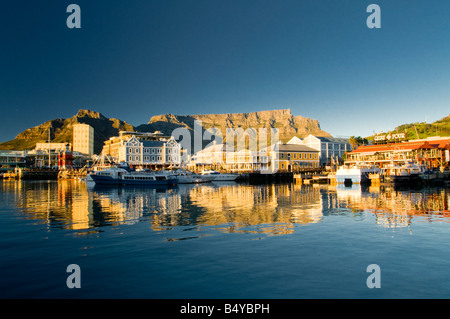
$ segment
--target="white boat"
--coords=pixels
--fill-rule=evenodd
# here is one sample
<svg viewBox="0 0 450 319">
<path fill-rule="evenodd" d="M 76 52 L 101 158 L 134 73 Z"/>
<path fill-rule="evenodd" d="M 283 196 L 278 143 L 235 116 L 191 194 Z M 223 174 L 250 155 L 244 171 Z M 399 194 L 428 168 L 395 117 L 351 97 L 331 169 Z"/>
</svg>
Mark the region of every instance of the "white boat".
<svg viewBox="0 0 450 319">
<path fill-rule="evenodd" d="M 416 181 L 419 181 L 421 177 L 425 172 L 425 167 L 414 162 L 406 162 L 402 165 L 396 164 L 392 164 L 383 167 L 383 174 L 386 181 L 397 183 Z"/>
<path fill-rule="evenodd" d="M 338 168 L 336 172 L 336 180 L 338 184 L 361 184 L 370 182 L 370 174 L 378 174 L 382 172 L 379 167 L 373 165 L 363 164 L 356 164 L 349 166 L 345 165 Z"/>
<path fill-rule="evenodd" d="M 172 174 L 177 177 L 178 184 L 187 184 L 202 183 L 209 182 L 214 179 L 214 176 L 201 175 L 185 170 L 180 169 L 175 171 L 171 171 L 171 175 Z"/>
<path fill-rule="evenodd" d="M 175 186 L 178 182 L 176 177 L 172 174 L 164 172 L 149 171 L 131 172 L 127 170 L 117 167 L 111 167 L 111 168 L 96 172 L 95 174 L 90 174 L 90 176 L 96 184 L 109 185 L 128 185 L 171 186 Z"/>
<path fill-rule="evenodd" d="M 239 176 L 239 174 L 227 173 L 221 173 L 214 170 L 204 170 L 206 171 L 202 171 L 201 174 L 203 176 L 207 176 L 211 177 L 213 182 L 222 181 L 235 181 Z"/>
</svg>

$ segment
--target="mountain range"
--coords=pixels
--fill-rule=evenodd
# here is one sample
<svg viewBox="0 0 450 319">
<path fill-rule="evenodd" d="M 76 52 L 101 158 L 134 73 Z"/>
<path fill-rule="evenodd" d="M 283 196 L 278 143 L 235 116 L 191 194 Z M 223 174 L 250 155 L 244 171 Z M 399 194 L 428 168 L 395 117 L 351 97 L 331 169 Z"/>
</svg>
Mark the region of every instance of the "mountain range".
<svg viewBox="0 0 450 319">
<path fill-rule="evenodd" d="M 72 117 L 67 119 L 57 118 L 28 129 L 18 134 L 15 139 L 0 144 L 0 149 L 7 150 L 29 150 L 34 148 L 37 143 L 49 141 L 49 129 L 51 142 L 72 142 L 73 125 L 79 123 L 88 124 L 94 128 L 94 152 L 99 155 L 103 146 L 103 142 L 114 136 L 118 135 L 118 131 L 128 131 L 149 132 L 160 131 L 165 135 L 171 136 L 175 128 L 186 128 L 192 135 L 195 121 L 201 121 L 203 129 L 214 128 L 221 130 L 224 137 L 227 128 L 241 129 L 253 128 L 257 129 L 262 128 L 278 128 L 280 140 L 286 141 L 294 136 L 304 137 L 310 134 L 328 137 L 332 136 L 320 128 L 319 121 L 301 116 L 294 116 L 289 109 L 285 109 L 245 113 L 212 114 L 192 115 L 178 115 L 168 114 L 152 116 L 149 122 L 136 127 L 121 120 L 113 118 L 108 118 L 100 113 L 94 111 L 81 109 Z"/>
</svg>

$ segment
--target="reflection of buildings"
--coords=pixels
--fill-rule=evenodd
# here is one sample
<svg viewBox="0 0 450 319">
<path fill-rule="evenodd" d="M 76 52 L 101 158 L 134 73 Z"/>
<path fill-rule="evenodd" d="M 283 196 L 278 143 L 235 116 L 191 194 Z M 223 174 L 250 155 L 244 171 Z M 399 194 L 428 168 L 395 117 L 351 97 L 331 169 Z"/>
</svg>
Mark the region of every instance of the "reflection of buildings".
<svg viewBox="0 0 450 319">
<path fill-rule="evenodd" d="M 324 216 L 330 215 L 364 219 L 368 213 L 373 213 L 377 224 L 387 227 L 404 227 L 410 225 L 413 218 L 419 218 L 430 221 L 438 220 L 447 222 L 449 216 L 450 192 L 446 189 L 429 192 L 396 191 L 390 188 L 374 187 L 362 190 L 360 184 L 347 188 L 343 186 L 282 184 L 246 185 L 234 183 L 222 184 L 182 185 L 174 189 L 161 189 L 124 187 L 98 188 L 88 189 L 85 183 L 69 180 L 59 180 L 46 182 L 3 181 L 0 185 L 3 192 L 13 194 L 16 204 L 24 213 L 27 218 L 43 222 L 51 229 L 66 228 L 79 230 L 119 224 L 132 224 L 142 221 L 149 221 L 153 231 L 165 231 L 178 226 L 193 226 L 197 229 L 207 226 L 223 232 L 245 233 L 286 234 L 293 233 L 297 224 L 303 225 L 321 222 Z"/>
<path fill-rule="evenodd" d="M 204 212 L 197 220 L 199 224 L 211 226 L 223 226 L 218 229 L 228 232 L 259 232 L 275 234 L 284 234 L 293 232 L 294 223 L 306 224 L 320 221 L 322 216 L 322 208 L 319 191 L 312 188 L 294 184 L 276 185 L 247 185 L 245 186 L 236 184 L 231 186 L 193 188 L 189 196 L 195 206 L 205 208 Z"/>
<path fill-rule="evenodd" d="M 17 205 L 24 210 L 28 218 L 44 221 L 50 227 L 61 228 L 82 229 L 89 228 L 92 220 L 92 203 L 87 192 L 85 184 L 66 180 L 36 183 L 30 183 L 19 181 L 12 181 L 2 183 L 3 190 L 15 194 Z"/>
<path fill-rule="evenodd" d="M 421 217 L 431 221 L 438 220 L 448 222 L 447 217 L 450 217 L 449 204 L 450 206 L 450 192 L 444 188 L 437 192 L 428 193 L 424 191 L 417 192 L 405 191 L 396 191 L 390 187 L 385 188 L 377 187 L 371 187 L 366 191 L 361 191 L 361 185 L 356 185 L 349 188 L 341 187 L 337 189 L 337 196 L 340 201 L 346 201 L 348 207 L 355 211 L 368 211 L 375 214 L 377 224 L 390 228 L 401 227 L 406 227 L 410 225 L 413 218 Z"/>
</svg>

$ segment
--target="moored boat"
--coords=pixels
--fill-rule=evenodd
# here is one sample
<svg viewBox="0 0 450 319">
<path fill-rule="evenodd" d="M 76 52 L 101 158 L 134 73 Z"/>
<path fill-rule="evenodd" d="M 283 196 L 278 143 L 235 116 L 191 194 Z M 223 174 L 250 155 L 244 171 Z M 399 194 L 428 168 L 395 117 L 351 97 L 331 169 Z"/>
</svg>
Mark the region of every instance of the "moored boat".
<svg viewBox="0 0 450 319">
<path fill-rule="evenodd" d="M 209 182 L 214 179 L 215 176 L 202 175 L 196 174 L 187 170 L 184 170 L 180 169 L 178 170 L 170 172 L 177 178 L 178 184 L 185 184 L 204 183 Z"/>
<path fill-rule="evenodd" d="M 177 183 L 177 179 L 175 175 L 165 172 L 145 171 L 135 172 L 131 171 L 131 172 L 119 167 L 112 167 L 109 169 L 99 171 L 94 174 L 89 175 L 96 184 L 109 185 L 134 185 L 157 186 L 175 186 Z"/>
<path fill-rule="evenodd" d="M 336 180 L 338 184 L 361 184 L 370 182 L 369 174 L 379 174 L 381 171 L 379 167 L 373 165 L 363 164 L 359 163 L 361 164 L 357 164 L 349 166 L 344 165 L 339 167 L 336 172 Z"/>
<path fill-rule="evenodd" d="M 383 167 L 383 174 L 385 181 L 389 182 L 398 183 L 402 183 L 417 182 L 421 180 L 421 177 L 425 170 L 424 166 L 418 164 L 413 162 L 406 162 L 401 165 L 395 164 L 391 164 Z"/>
<path fill-rule="evenodd" d="M 222 181 L 235 181 L 239 176 L 238 174 L 230 173 L 221 173 L 214 170 L 204 170 L 206 171 L 202 171 L 201 175 L 210 177 L 213 182 Z"/>
</svg>

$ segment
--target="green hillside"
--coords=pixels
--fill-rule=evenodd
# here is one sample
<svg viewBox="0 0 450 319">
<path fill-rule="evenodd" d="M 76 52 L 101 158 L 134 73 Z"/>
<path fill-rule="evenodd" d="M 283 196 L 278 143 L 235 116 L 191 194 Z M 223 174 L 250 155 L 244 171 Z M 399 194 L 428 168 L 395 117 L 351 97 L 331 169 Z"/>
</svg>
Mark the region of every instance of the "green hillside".
<svg viewBox="0 0 450 319">
<path fill-rule="evenodd" d="M 414 139 L 421 138 L 419 139 L 435 136 L 450 136 L 450 115 L 449 115 L 441 119 L 432 123 L 421 122 L 421 123 L 404 124 L 399 126 L 395 128 L 395 131 L 402 132 L 406 131 L 407 139 Z"/>
</svg>

